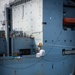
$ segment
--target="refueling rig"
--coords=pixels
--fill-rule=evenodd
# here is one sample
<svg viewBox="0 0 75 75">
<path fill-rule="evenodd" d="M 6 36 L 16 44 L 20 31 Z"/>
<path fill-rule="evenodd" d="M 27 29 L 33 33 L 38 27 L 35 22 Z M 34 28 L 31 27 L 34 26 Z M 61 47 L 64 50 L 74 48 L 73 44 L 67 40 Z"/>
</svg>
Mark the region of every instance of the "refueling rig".
<svg viewBox="0 0 75 75">
<path fill-rule="evenodd" d="M 5 7 L 5 31 L 0 31 L 0 75 L 75 75 L 75 0 L 15 0 Z"/>
</svg>

